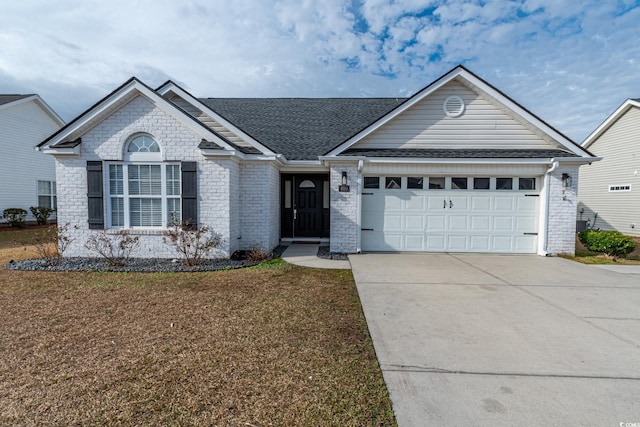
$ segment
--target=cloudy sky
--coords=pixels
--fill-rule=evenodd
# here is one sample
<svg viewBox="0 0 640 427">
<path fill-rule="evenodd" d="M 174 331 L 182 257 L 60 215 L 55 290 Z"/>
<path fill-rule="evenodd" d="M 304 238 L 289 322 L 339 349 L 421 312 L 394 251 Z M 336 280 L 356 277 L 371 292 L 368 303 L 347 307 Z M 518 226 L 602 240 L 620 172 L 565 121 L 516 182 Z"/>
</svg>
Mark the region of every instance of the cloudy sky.
<svg viewBox="0 0 640 427">
<path fill-rule="evenodd" d="M 384 97 L 409 96 L 460 63 L 579 143 L 627 98 L 640 98 L 640 0 L 478 0 L 474 1 L 442 0 L 89 0 L 2 0 L 0 19 L 0 93 L 38 93 L 66 120 L 72 119 L 133 75 L 155 88 L 169 78 L 199 97 Z"/>
</svg>

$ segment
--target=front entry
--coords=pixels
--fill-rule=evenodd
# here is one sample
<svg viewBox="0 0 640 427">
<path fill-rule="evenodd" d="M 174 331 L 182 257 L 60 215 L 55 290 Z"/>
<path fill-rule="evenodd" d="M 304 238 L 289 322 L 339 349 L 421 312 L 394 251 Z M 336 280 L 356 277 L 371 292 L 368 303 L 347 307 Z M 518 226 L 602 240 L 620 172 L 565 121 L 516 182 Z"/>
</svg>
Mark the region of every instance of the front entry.
<svg viewBox="0 0 640 427">
<path fill-rule="evenodd" d="M 281 177 L 281 233 L 283 238 L 321 238 L 329 236 L 329 175 L 288 174 Z"/>
</svg>

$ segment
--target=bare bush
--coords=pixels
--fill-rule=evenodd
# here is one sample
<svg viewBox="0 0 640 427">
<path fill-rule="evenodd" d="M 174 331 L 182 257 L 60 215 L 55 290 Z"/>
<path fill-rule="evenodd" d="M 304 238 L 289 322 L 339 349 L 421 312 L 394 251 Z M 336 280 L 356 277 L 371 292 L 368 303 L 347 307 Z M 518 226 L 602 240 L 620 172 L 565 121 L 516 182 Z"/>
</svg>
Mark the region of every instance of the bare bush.
<svg viewBox="0 0 640 427">
<path fill-rule="evenodd" d="M 139 236 L 130 236 L 129 230 L 119 230 L 117 233 L 109 234 L 105 231 L 91 235 L 85 244 L 86 248 L 98 254 L 107 260 L 108 264 L 112 266 L 121 266 L 126 265 L 127 261 L 130 257 L 132 252 L 139 246 Z"/>
<path fill-rule="evenodd" d="M 208 226 L 204 225 L 198 228 L 193 228 L 188 221 L 174 225 L 164 232 L 165 236 L 163 242 L 173 247 L 181 258 L 182 263 L 186 266 L 191 266 L 198 265 L 210 254 L 212 250 L 220 248 L 223 243 L 223 237 L 218 233 L 212 232 Z"/>
<path fill-rule="evenodd" d="M 262 244 L 255 244 L 247 253 L 247 260 L 255 262 L 262 262 L 268 260 L 272 258 L 272 252 L 265 250 Z"/>
<path fill-rule="evenodd" d="M 33 234 L 30 241 L 19 242 L 25 245 L 33 245 L 38 256 L 47 260 L 47 264 L 52 265 L 58 264 L 61 258 L 68 247 L 74 240 L 69 234 L 70 223 L 60 226 L 53 225 L 45 228 L 39 229 Z"/>
</svg>

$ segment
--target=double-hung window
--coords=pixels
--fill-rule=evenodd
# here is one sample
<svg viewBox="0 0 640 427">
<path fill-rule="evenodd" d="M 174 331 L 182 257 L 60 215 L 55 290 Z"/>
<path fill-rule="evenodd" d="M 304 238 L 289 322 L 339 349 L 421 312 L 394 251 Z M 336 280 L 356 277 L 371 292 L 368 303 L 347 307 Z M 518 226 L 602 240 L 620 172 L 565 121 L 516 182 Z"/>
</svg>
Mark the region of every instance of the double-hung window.
<svg viewBox="0 0 640 427">
<path fill-rule="evenodd" d="M 132 155 L 128 156 L 131 161 L 108 164 L 107 172 L 108 186 L 108 208 L 109 226 L 113 228 L 162 228 L 181 222 L 181 172 L 179 163 L 141 162 L 132 161 L 137 157 Z M 147 135 L 139 135 L 130 142 L 128 148 L 128 153 L 159 153 L 159 148 L 154 140 Z"/>
<path fill-rule="evenodd" d="M 45 181 L 37 180 L 37 189 L 38 207 L 46 207 L 52 209 L 57 209 L 56 184 L 56 181 Z"/>
</svg>

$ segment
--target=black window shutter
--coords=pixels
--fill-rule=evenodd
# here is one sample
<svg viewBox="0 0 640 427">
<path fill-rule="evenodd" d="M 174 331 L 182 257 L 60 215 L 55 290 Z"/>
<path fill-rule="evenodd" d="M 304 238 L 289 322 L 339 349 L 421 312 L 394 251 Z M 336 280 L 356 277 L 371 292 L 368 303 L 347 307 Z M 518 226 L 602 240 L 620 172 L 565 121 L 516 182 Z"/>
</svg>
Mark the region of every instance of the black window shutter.
<svg viewBox="0 0 640 427">
<path fill-rule="evenodd" d="M 87 183 L 88 205 L 88 219 L 89 229 L 104 229 L 103 187 L 103 167 L 101 161 L 87 161 Z"/>
<path fill-rule="evenodd" d="M 182 193 L 182 214 L 183 222 L 187 222 L 190 224 L 190 228 L 198 228 L 197 196 L 197 162 L 181 162 L 181 169 Z"/>
</svg>

